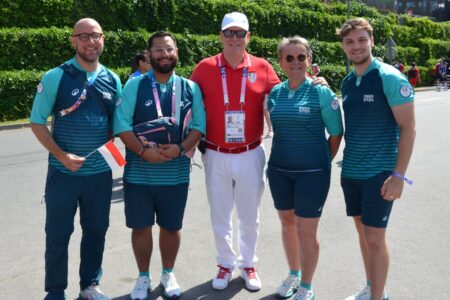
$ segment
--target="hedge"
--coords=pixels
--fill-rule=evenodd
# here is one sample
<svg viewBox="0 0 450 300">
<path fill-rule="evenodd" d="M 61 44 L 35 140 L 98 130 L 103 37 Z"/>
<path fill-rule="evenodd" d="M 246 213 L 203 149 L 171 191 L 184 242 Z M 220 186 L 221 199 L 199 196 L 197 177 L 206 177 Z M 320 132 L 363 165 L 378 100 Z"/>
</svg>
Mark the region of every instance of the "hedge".
<svg viewBox="0 0 450 300">
<path fill-rule="evenodd" d="M 12 120 L 29 117 L 34 97 L 36 92 L 36 88 L 44 72 L 21 70 L 15 71 L 0 71 L 0 121 Z M 345 66 L 321 66 L 321 76 L 324 76 L 334 90 L 340 89 L 340 84 L 345 74 Z M 112 70 L 121 78 L 122 84 L 125 84 L 130 74 L 130 68 L 117 68 Z M 191 66 L 179 67 L 175 70 L 177 74 L 189 78 L 195 66 Z M 286 77 L 279 65 L 278 59 L 273 58 L 269 59 L 281 80 L 285 80 Z"/>
<path fill-rule="evenodd" d="M 5 29 L 0 29 L 0 44 L 4 45 L 0 50 L 0 57 L 5 58 L 0 61 L 0 70 L 28 69 L 43 70 L 55 67 L 75 54 L 69 42 L 71 29 L 67 27 L 60 29 L 56 28 L 32 29 L 13 28 Z M 137 51 L 147 48 L 147 41 L 151 33 L 142 30 L 138 32 L 122 31 L 113 31 L 105 32 L 105 48 L 101 58 L 102 63 L 109 67 L 127 67 L 131 65 L 131 61 Z M 222 50 L 222 45 L 217 35 L 210 35 L 204 36 L 185 33 L 187 34 L 175 34 L 178 44 L 180 61 L 183 66 L 194 65 L 204 58 L 216 54 Z M 314 39 L 310 41 L 314 56 L 314 61 L 320 65 L 327 64 L 337 65 L 344 64 L 345 58 L 339 42 L 322 42 Z M 276 50 L 279 38 L 267 39 L 254 36 L 250 40 L 248 47 L 249 52 L 262 57 L 277 57 Z"/>
<path fill-rule="evenodd" d="M 32 104 L 38 83 L 44 72 L 39 72 L 20 70 L 18 71 L 0 71 L 0 122 L 29 117 L 31 110 Z M 345 66 L 339 65 L 324 65 L 320 67 L 321 71 L 320 76 L 324 76 L 333 90 L 337 92 L 340 90 L 341 82 L 345 75 Z M 425 67 L 419 66 L 422 83 L 418 86 L 427 86 L 433 84 L 433 66 Z M 279 77 L 282 81 L 286 80 L 286 76 L 283 72 L 279 64 L 278 59 L 272 58 L 268 58 L 269 62 L 271 63 Z M 111 69 L 121 78 L 122 84 L 125 84 L 129 76 L 130 68 Z M 189 78 L 195 66 L 176 67 L 176 74 Z"/>
<path fill-rule="evenodd" d="M 36 91 L 36 87 L 44 73 L 43 71 L 39 72 L 36 71 L 20 70 L 14 71 L 0 71 L 0 122 L 10 120 L 25 118 L 29 117 L 31 110 L 32 104 Z M 130 68 L 111 69 L 121 78 L 122 84 L 125 84 L 130 74 Z M 189 77 L 193 70 L 194 66 L 189 66 L 182 68 L 177 68 L 176 73 L 182 76 Z"/>
<path fill-rule="evenodd" d="M 71 0 L 48 0 L 44 1 L 34 0 L 20 1 L 4 0 L 4 4 L 1 10 L 0 27 L 29 27 L 34 28 L 55 26 L 59 27 L 72 26 L 79 18 L 89 16 L 98 20 L 105 30 L 118 30 L 135 31 L 139 29 L 145 29 L 149 31 L 164 29 L 179 33 L 192 32 L 198 34 L 217 34 L 220 28 L 220 23 L 224 14 L 231 11 L 240 11 L 246 13 L 249 19 L 251 31 L 256 35 L 264 37 L 274 37 L 287 36 L 298 33 L 308 38 L 314 38 L 325 41 L 336 41 L 334 29 L 341 26 L 346 17 L 345 5 L 341 3 L 326 5 L 317 0 L 261 0 L 257 1 L 245 0 L 144 0 L 137 1 L 121 0 L 85 0 L 81 1 Z M 370 19 L 375 25 L 375 37 L 381 41 L 393 32 L 389 28 L 398 23 L 395 17 L 380 15 L 376 10 L 358 2 L 352 2 L 351 9 L 351 16 L 363 16 Z"/>
</svg>

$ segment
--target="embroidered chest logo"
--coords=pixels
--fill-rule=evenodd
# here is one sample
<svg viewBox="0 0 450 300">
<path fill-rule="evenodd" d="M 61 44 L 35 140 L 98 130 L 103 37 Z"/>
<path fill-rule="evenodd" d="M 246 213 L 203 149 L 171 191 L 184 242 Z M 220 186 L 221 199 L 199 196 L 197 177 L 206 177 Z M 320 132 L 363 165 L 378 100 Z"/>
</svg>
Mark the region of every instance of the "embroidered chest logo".
<svg viewBox="0 0 450 300">
<path fill-rule="evenodd" d="M 374 102 L 374 95 L 364 95 L 363 100 L 363 102 Z"/>
<path fill-rule="evenodd" d="M 153 102 L 152 100 L 147 100 L 144 105 L 147 107 L 151 105 Z"/>
<path fill-rule="evenodd" d="M 255 83 L 257 79 L 257 77 L 256 73 L 252 72 L 249 72 L 247 76 L 248 76 L 248 80 L 252 83 Z"/>
<path fill-rule="evenodd" d="M 71 95 L 74 96 L 75 96 L 79 93 L 79 89 L 74 89 L 73 91 L 72 89 Z"/>
<path fill-rule="evenodd" d="M 299 107 L 299 113 L 302 114 L 310 114 L 310 107 Z"/>
<path fill-rule="evenodd" d="M 344 95 L 343 100 L 344 103 L 347 99 L 348 95 Z"/>
<path fill-rule="evenodd" d="M 112 100 L 112 96 L 111 93 L 107 92 L 102 92 L 103 98 L 103 99 Z"/>
</svg>

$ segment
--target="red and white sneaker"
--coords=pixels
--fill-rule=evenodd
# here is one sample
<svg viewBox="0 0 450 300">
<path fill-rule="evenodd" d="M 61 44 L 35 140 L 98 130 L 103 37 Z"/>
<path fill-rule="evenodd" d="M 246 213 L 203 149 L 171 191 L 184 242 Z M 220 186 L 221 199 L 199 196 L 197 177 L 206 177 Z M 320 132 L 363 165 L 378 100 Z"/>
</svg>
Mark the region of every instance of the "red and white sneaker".
<svg viewBox="0 0 450 300">
<path fill-rule="evenodd" d="M 253 291 L 257 291 L 261 289 L 261 281 L 254 267 L 245 268 L 247 267 L 241 267 L 241 276 L 245 281 L 247 289 Z"/>
<path fill-rule="evenodd" d="M 220 265 L 218 265 L 219 269 L 217 274 L 215 278 L 213 279 L 212 284 L 213 289 L 220 290 L 222 290 L 228 287 L 229 282 L 231 279 L 233 270 L 228 268 L 226 268 Z"/>
</svg>

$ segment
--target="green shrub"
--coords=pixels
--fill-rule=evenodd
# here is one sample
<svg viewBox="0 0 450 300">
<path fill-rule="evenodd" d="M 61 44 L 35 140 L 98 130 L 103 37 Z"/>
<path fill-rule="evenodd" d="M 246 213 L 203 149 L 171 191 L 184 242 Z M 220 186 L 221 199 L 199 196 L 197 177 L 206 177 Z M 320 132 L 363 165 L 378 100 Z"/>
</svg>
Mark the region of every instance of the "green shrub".
<svg viewBox="0 0 450 300">
<path fill-rule="evenodd" d="M 424 39 L 420 39 L 418 45 L 419 43 L 420 55 L 420 64 L 424 63 L 428 60 L 432 58 L 441 57 L 446 58 L 450 57 L 450 40 L 436 40 L 428 38 Z"/>
<path fill-rule="evenodd" d="M 0 72 L 0 121 L 12 120 L 29 117 L 35 92 L 41 76 L 43 75 L 43 72 L 26 71 L 7 71 L 5 72 Z"/>
<path fill-rule="evenodd" d="M 396 60 L 400 60 L 406 65 L 415 62 L 418 64 L 422 63 L 423 60 L 421 59 L 419 51 L 420 51 L 419 48 L 411 47 L 404 47 L 398 46 L 396 47 L 397 51 L 397 55 Z"/>
<path fill-rule="evenodd" d="M 14 28 L 0 29 L 0 42 L 5 46 L 0 49 L 0 56 L 4 58 L 0 62 L 0 70 L 28 69 L 45 70 L 57 66 L 75 54 L 69 43 L 71 29 L 66 27 L 62 29 L 55 28 L 43 29 L 30 29 Z M 104 52 L 101 57 L 101 62 L 108 67 L 126 67 L 130 66 L 135 53 L 142 49 L 147 48 L 147 41 L 151 33 L 142 30 L 137 32 L 123 31 L 105 31 L 105 45 Z M 187 33 L 185 34 L 175 34 L 179 51 L 179 59 L 182 66 L 194 65 L 204 58 L 222 52 L 222 46 L 218 35 L 196 35 Z M 338 42 L 324 42 L 312 38 L 310 42 L 314 55 L 314 61 L 319 64 L 344 64 L 345 58 Z M 280 39 L 276 38 L 269 39 L 253 36 L 248 46 L 248 51 L 256 56 L 277 58 L 277 45 Z"/>
</svg>

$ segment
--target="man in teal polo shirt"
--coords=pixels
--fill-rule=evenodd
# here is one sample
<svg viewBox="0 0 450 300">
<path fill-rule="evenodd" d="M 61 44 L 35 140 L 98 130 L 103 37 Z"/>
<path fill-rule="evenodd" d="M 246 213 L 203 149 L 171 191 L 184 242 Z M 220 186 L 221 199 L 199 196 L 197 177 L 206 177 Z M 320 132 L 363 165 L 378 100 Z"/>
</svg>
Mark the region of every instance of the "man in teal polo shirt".
<svg viewBox="0 0 450 300">
<path fill-rule="evenodd" d="M 206 121 L 201 92 L 197 84 L 173 73 L 178 60 L 178 55 L 175 37 L 167 32 L 158 32 L 151 36 L 148 42 L 152 71 L 142 76 L 130 79 L 124 87 L 123 96 L 115 112 L 114 127 L 114 134 L 119 136 L 127 147 L 126 156 L 127 163 L 124 174 L 124 191 L 126 224 L 132 231 L 132 244 L 139 272 L 135 287 L 131 293 L 131 299 L 147 299 L 149 291 L 152 287 L 149 265 L 153 246 L 152 235 L 152 227 L 156 221 L 160 228 L 159 243 L 162 259 L 163 270 L 160 281 L 166 297 L 175 299 L 181 295 L 181 290 L 176 280 L 173 270 L 180 243 L 180 232 L 188 191 L 190 167 L 190 159 L 184 154 L 193 148 L 205 133 Z M 189 133 L 181 134 L 177 137 L 171 136 L 171 140 L 164 144 L 154 140 L 152 136 L 147 136 L 145 141 L 138 138 L 134 130 L 136 125 L 164 118 L 168 117 L 173 119 L 180 132 L 186 133 L 186 128 L 190 129 Z"/>
<path fill-rule="evenodd" d="M 64 291 L 67 287 L 68 267 L 68 245 L 73 229 L 74 217 L 78 206 L 80 210 L 80 221 L 82 229 L 82 237 L 80 253 L 80 299 L 109 299 L 97 288 L 102 272 L 101 267 L 106 233 L 109 223 L 109 216 L 112 188 L 112 173 L 106 162 L 98 152 L 84 158 L 90 153 L 104 144 L 111 138 L 111 126 L 115 103 L 121 92 L 121 83 L 118 76 L 99 63 L 99 58 L 103 50 L 104 36 L 101 27 L 94 19 L 80 19 L 75 25 L 71 41 L 77 55 L 58 67 L 47 72 L 39 83 L 30 118 L 32 131 L 41 143 L 50 153 L 47 180 L 45 191 L 46 213 L 45 289 L 47 293 L 45 300 L 60 300 L 65 299 Z M 47 117 L 53 116 L 52 132 L 46 127 Z"/>
<path fill-rule="evenodd" d="M 412 153 L 415 137 L 414 93 L 406 77 L 393 67 L 374 59 L 371 52 L 374 42 L 372 26 L 363 18 L 347 20 L 339 31 L 343 49 L 354 66 L 354 70 L 345 77 L 342 83 L 343 108 L 345 117 L 345 145 L 341 181 L 347 208 L 347 215 L 353 217 L 359 235 L 360 245 L 368 284 L 358 293 L 347 298 L 347 300 L 374 300 L 387 299 L 384 289 L 388 271 L 389 257 L 386 241 L 386 229 L 394 200 L 401 198 L 405 180 L 411 184 L 405 174 Z"/>
</svg>

